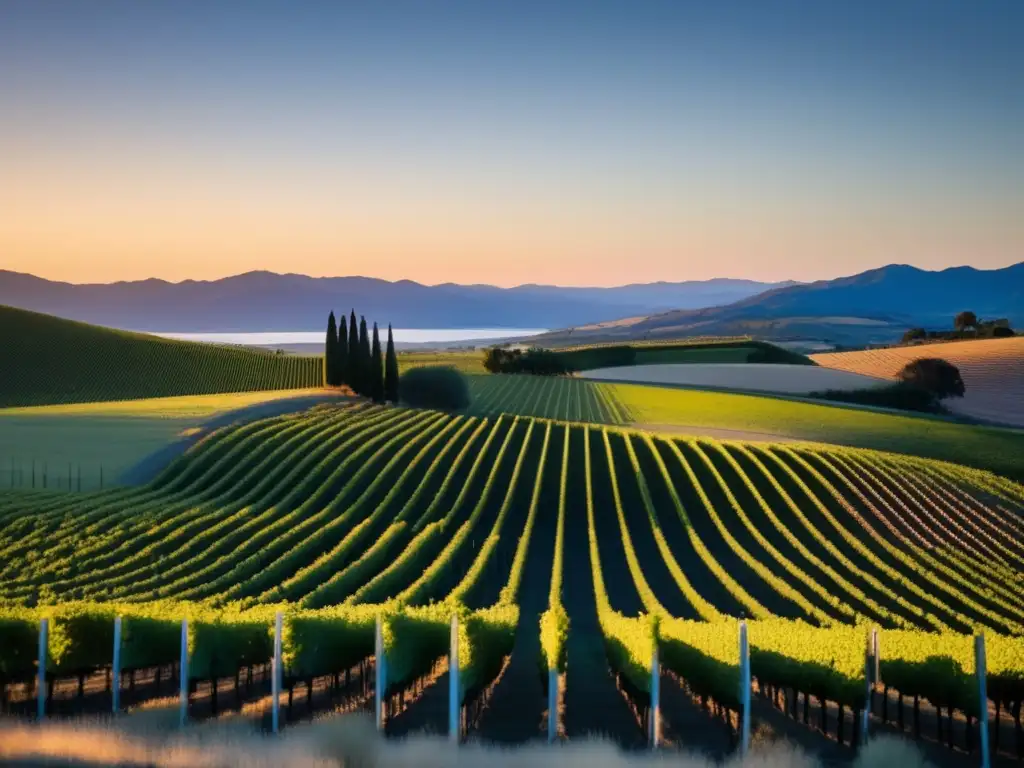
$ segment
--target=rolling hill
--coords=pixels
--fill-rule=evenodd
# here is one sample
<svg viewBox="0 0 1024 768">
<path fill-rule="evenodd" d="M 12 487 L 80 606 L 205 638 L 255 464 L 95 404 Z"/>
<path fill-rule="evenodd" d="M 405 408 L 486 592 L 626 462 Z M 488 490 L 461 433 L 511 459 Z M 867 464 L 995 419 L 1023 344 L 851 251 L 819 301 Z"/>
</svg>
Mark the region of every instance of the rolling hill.
<svg viewBox="0 0 1024 768">
<path fill-rule="evenodd" d="M 894 380 L 905 364 L 920 358 L 935 357 L 947 360 L 959 368 L 966 390 L 965 397 L 946 399 L 943 404 L 955 413 L 991 422 L 1024 427 L 1024 336 L 1012 338 L 949 342 L 850 352 L 817 354 L 811 356 L 820 366 Z"/>
<path fill-rule="evenodd" d="M 0 381 L 0 407 L 42 405 L 265 390 L 296 389 L 323 386 L 322 358 L 277 355 L 268 351 L 170 340 L 89 325 L 0 305 L 0 349 L 3 377 Z"/>
<path fill-rule="evenodd" d="M 1003 269 L 987 270 L 961 267 L 932 272 L 905 265 L 892 265 L 844 278 L 777 288 L 725 306 L 667 312 L 548 334 L 538 339 L 549 345 L 623 339 L 657 339 L 693 336 L 749 336 L 766 339 L 823 339 L 847 345 L 892 343 L 909 327 L 951 328 L 954 314 L 969 308 L 983 319 L 1008 318 L 1012 324 L 1024 325 L 1024 262 Z"/>
</svg>

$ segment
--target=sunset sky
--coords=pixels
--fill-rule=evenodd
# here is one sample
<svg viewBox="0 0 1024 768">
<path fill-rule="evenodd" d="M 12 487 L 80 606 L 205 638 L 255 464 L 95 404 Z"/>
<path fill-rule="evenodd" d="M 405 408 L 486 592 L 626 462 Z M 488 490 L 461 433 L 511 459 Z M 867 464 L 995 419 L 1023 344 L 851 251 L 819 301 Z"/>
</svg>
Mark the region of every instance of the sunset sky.
<svg viewBox="0 0 1024 768">
<path fill-rule="evenodd" d="M 148 278 L 209 279 L 252 270 L 510 285 L 528 282 L 587 285 L 726 277 L 809 280 L 848 274 L 895 261 L 934 269 L 963 263 L 992 269 L 1024 258 L 1024 1 L 912 0 L 696 2 L 649 0 L 551 2 L 538 0 L 274 3 L 0 0 L 0 267 L 78 283 Z"/>
</svg>

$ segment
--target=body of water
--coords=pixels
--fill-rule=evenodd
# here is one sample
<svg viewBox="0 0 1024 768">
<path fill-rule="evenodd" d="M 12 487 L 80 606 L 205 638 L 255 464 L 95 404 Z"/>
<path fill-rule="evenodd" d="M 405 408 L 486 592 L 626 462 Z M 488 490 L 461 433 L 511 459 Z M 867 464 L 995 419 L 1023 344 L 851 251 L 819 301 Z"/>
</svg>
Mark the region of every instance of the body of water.
<svg viewBox="0 0 1024 768">
<path fill-rule="evenodd" d="M 304 332 L 210 333 L 187 333 L 165 332 L 152 334 L 160 337 L 202 342 L 264 346 L 307 344 L 323 344 L 326 330 Z M 412 344 L 435 343 L 453 343 L 530 336 L 545 333 L 545 329 L 490 328 L 486 329 L 393 329 L 395 343 Z M 387 328 L 380 329 L 382 344 L 386 339 Z"/>
</svg>

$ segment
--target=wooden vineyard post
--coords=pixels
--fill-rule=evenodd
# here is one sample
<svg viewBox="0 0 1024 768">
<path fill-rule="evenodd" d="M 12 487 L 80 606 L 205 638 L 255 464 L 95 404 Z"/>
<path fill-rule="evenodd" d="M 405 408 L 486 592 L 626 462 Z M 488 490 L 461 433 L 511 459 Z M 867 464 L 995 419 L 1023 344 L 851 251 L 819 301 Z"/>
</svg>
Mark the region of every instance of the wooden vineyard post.
<svg viewBox="0 0 1024 768">
<path fill-rule="evenodd" d="M 741 756 L 745 756 L 749 750 L 750 734 L 751 686 L 751 675 L 749 651 L 748 629 L 746 621 L 741 621 L 739 626 L 740 678 L 740 687 L 739 696 L 741 713 L 740 738 L 739 748 Z"/>
<path fill-rule="evenodd" d="M 121 656 L 122 617 L 116 616 L 114 620 L 113 656 L 112 661 L 112 712 L 115 716 L 119 713 L 120 705 Z"/>
<path fill-rule="evenodd" d="M 273 654 L 271 674 L 272 674 L 272 732 L 276 735 L 279 731 L 280 709 L 280 696 L 282 684 L 282 614 L 279 610 L 275 615 Z"/>
<path fill-rule="evenodd" d="M 553 743 L 557 737 L 558 721 L 558 696 L 559 676 L 556 668 L 550 667 L 548 671 L 548 742 Z"/>
<path fill-rule="evenodd" d="M 989 739 L 989 715 L 988 710 L 986 656 L 984 633 L 979 633 L 975 638 L 975 654 L 976 672 L 979 700 L 979 739 L 981 755 L 981 768 L 989 768 L 990 764 Z"/>
<path fill-rule="evenodd" d="M 379 732 L 383 732 L 385 725 L 385 706 L 384 695 L 387 689 L 386 680 L 386 656 L 384 646 L 382 617 L 378 615 L 376 620 L 375 635 L 375 717 L 376 727 Z"/>
<path fill-rule="evenodd" d="M 461 701 L 460 692 L 458 642 L 459 638 L 458 627 L 458 615 L 454 614 L 451 621 L 449 676 L 449 741 L 455 744 L 459 743 L 461 739 Z"/>
<path fill-rule="evenodd" d="M 660 693 L 660 666 L 657 643 L 655 642 L 652 655 L 650 689 L 649 741 L 652 749 L 659 749 L 661 742 Z"/>
<path fill-rule="evenodd" d="M 181 626 L 181 641 L 179 671 L 179 681 L 180 685 L 179 698 L 179 722 L 181 727 L 185 727 L 188 717 L 189 693 L 189 666 L 188 643 L 188 620 L 183 618 Z"/>
<path fill-rule="evenodd" d="M 865 699 L 864 706 L 860 714 L 860 742 L 858 746 L 864 746 L 868 740 L 869 717 L 871 712 L 873 693 L 873 683 L 875 678 L 877 657 L 873 656 L 877 641 L 877 633 L 873 630 L 872 637 L 872 648 L 865 656 Z"/>
<path fill-rule="evenodd" d="M 37 685 L 37 719 L 40 723 L 45 719 L 47 691 L 46 678 L 46 672 L 48 652 L 48 620 L 44 617 L 40 622 L 39 631 Z"/>
</svg>

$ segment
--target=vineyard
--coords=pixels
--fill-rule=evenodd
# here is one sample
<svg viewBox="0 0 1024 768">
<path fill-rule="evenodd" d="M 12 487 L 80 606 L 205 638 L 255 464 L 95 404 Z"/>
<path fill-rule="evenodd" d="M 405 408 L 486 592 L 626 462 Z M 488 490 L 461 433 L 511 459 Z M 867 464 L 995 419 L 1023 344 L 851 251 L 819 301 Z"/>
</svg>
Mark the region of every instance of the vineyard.
<svg viewBox="0 0 1024 768">
<path fill-rule="evenodd" d="M 114 613 L 125 622 L 123 665 L 132 669 L 174 666 L 182 618 L 189 618 L 190 675 L 217 690 L 215 682 L 268 661 L 274 611 L 285 611 L 284 656 L 289 684 L 334 676 L 372 663 L 375 619 L 385 620 L 386 688 L 400 698 L 395 717 L 443 731 L 429 703 L 448 687 L 433 674 L 447 653 L 449 617 L 460 614 L 459 661 L 463 702 L 494 700 L 495 708 L 480 707 L 467 729 L 493 739 L 513 726 L 529 736 L 547 704 L 538 681 L 502 672 L 507 655 L 537 654 L 525 664 L 563 672 L 567 737 L 603 729 L 624 744 L 641 742 L 653 647 L 681 692 L 735 710 L 738 691 L 737 618 L 749 619 L 753 674 L 761 690 L 786 690 L 822 712 L 823 729 L 856 734 L 853 711 L 865 705 L 865 645 L 869 627 L 881 628 L 881 678 L 898 698 L 925 699 L 939 709 L 939 724 L 977 717 L 971 632 L 987 634 L 989 695 L 993 703 L 1019 714 L 1024 685 L 1024 487 L 994 474 L 904 455 L 808 444 L 758 444 L 676 439 L 612 427 L 505 415 L 457 414 L 346 404 L 272 418 L 214 432 L 147 486 L 94 493 L 0 492 L 0 663 L 6 707 L 28 707 L 40 616 L 50 619 L 49 670 L 54 677 L 83 676 L 109 668 Z M 599 389 L 559 380 L 558 386 L 581 397 L 570 417 L 597 409 L 612 421 L 619 406 Z"/>
<path fill-rule="evenodd" d="M 0 383 L 0 407 L 62 404 L 266 390 L 297 389 L 323 386 L 323 358 L 279 355 L 269 351 L 172 340 L 108 329 L 8 307 L 0 306 L 0 344 L 5 360 L 18 363 L 4 366 L 4 376 Z"/>
<path fill-rule="evenodd" d="M 469 377 L 473 401 L 469 412 L 480 417 L 506 413 L 527 416 L 701 434 L 722 430 L 722 437 L 768 440 L 779 438 L 837 443 L 849 446 L 898 452 L 953 462 L 992 471 L 1022 482 L 1024 473 L 1019 456 L 1024 455 L 1024 432 L 812 403 L 735 393 L 679 389 L 619 383 L 601 383 L 579 378 L 497 374 Z M 796 371 L 809 369 L 793 366 Z"/>
<path fill-rule="evenodd" d="M 938 343 L 854 352 L 816 354 L 812 358 L 822 366 L 884 378 L 894 379 L 907 363 L 919 358 L 935 357 L 947 360 L 959 368 L 966 388 L 966 393 L 963 399 L 952 398 L 943 402 L 953 412 L 982 420 L 1024 427 L 1024 337 L 1007 338 Z"/>
</svg>

